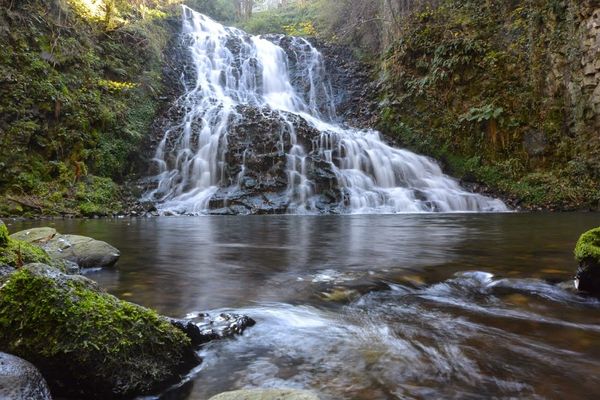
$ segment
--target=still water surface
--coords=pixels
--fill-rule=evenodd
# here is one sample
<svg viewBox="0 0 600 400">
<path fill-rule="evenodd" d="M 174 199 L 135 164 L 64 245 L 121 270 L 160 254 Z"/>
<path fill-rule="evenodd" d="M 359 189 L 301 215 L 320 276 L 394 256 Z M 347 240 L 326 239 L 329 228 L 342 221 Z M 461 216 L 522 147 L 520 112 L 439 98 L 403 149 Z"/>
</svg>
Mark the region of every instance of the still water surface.
<svg viewBox="0 0 600 400">
<path fill-rule="evenodd" d="M 583 298 L 556 284 L 571 279 L 575 268 L 571 253 L 580 232 L 600 225 L 600 214 L 510 214 L 228 217 L 176 217 L 172 218 L 35 222 L 8 224 L 11 231 L 38 225 L 54 225 L 60 232 L 88 235 L 113 244 L 123 252 L 118 268 L 87 273 L 115 295 L 179 318 L 197 311 L 230 311 L 247 314 L 259 322 L 241 337 L 210 345 L 202 350 L 204 362 L 189 384 L 168 398 L 205 399 L 219 392 L 246 387 L 290 387 L 316 390 L 325 399 L 413 399 L 449 398 L 600 399 L 600 301 Z"/>
</svg>

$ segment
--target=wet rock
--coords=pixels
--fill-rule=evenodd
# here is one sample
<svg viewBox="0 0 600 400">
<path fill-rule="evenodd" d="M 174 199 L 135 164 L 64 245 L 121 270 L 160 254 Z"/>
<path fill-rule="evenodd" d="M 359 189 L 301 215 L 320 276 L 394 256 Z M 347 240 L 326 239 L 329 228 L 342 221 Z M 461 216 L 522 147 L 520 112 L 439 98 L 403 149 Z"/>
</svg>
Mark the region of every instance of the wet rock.
<svg viewBox="0 0 600 400">
<path fill-rule="evenodd" d="M 46 243 L 50 240 L 57 235 L 56 229 L 49 227 L 43 227 L 39 228 L 34 228 L 17 232 L 9 236 L 14 239 L 24 241 L 33 244 L 42 244 Z"/>
<path fill-rule="evenodd" d="M 255 325 L 255 321 L 249 317 L 244 315 L 222 313 L 216 317 L 213 317 L 208 314 L 199 314 L 195 316 L 193 320 L 170 319 L 171 324 L 180 329 L 191 339 L 193 345 L 198 346 L 213 340 L 222 339 L 242 334 L 246 328 Z"/>
<path fill-rule="evenodd" d="M 69 261 L 75 263 L 82 268 L 91 268 L 112 267 L 118 260 L 120 256 L 119 250 L 105 242 L 88 237 L 76 235 L 63 235 L 57 234 L 42 247 L 52 258 L 56 259 Z"/>
<path fill-rule="evenodd" d="M 212 397 L 208 400 L 319 400 L 319 397 L 314 393 L 310 391 L 290 389 L 243 389 L 245 390 L 240 390 L 222 393 Z"/>
<path fill-rule="evenodd" d="M 600 226 L 583 234 L 579 239 L 575 248 L 575 257 L 579 264 L 575 279 L 575 284 L 578 290 L 600 297 Z"/>
<path fill-rule="evenodd" d="M 0 398 L 6 400 L 49 400 L 52 398 L 46 382 L 40 372 L 30 363 L 18 357 L 8 354 L 0 352 Z"/>
<path fill-rule="evenodd" d="M 143 307 L 120 300 L 100 289 L 96 283 L 82 276 L 67 275 L 56 269 L 43 264 L 29 264 L 0 279 L 0 350 L 25 358 L 38 367 L 46 379 L 54 395 L 62 397 L 97 399 L 130 397 L 158 391 L 177 381 L 199 362 L 189 338 L 166 319 Z"/>
</svg>

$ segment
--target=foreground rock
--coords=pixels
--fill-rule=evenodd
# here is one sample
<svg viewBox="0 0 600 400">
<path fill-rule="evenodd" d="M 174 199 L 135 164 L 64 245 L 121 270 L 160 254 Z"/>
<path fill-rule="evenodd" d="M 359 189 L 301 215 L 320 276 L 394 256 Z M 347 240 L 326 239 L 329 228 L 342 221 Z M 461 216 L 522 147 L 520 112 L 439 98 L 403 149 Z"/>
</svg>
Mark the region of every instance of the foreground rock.
<svg viewBox="0 0 600 400">
<path fill-rule="evenodd" d="M 0 279 L 0 351 L 5 351 L 26 359 L 39 368 L 56 396 L 80 398 L 120 398 L 155 392 L 178 380 L 198 363 L 190 339 L 166 319 L 147 309 L 118 299 L 104 292 L 92 281 L 81 276 L 66 275 L 54 268 L 41 264 L 29 264 Z"/>
<path fill-rule="evenodd" d="M 55 229 L 47 227 L 41 228 L 33 228 L 15 233 L 10 236 L 13 239 L 18 240 L 39 246 L 46 251 L 52 259 L 72 262 L 78 265 L 82 268 L 94 268 L 111 267 L 115 265 L 120 256 L 119 250 L 107 243 L 88 237 L 76 235 L 61 235 Z"/>
<path fill-rule="evenodd" d="M 51 400 L 50 392 L 46 383 L 40 372 L 30 363 L 20 358 L 4 353 L 0 352 L 0 398 L 6 400 Z"/>
<path fill-rule="evenodd" d="M 575 250 L 575 257 L 579 264 L 575 279 L 577 289 L 600 297 L 600 226 L 583 234 L 578 241 Z"/>
<path fill-rule="evenodd" d="M 249 389 L 245 390 L 241 390 L 222 393 L 211 398 L 208 400 L 319 400 L 318 396 L 312 392 L 303 390 L 283 389 Z"/>
</svg>

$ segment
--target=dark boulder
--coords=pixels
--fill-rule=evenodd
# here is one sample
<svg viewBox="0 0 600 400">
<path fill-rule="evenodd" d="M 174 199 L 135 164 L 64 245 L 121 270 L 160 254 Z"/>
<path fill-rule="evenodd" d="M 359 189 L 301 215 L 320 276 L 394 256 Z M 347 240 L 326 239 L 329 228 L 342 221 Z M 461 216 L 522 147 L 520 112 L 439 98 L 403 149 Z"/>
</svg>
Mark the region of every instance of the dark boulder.
<svg viewBox="0 0 600 400">
<path fill-rule="evenodd" d="M 244 332 L 246 328 L 255 325 L 255 321 L 248 316 L 235 314 L 223 313 L 214 318 L 208 314 L 198 314 L 192 319 L 170 319 L 171 324 L 184 332 L 191 339 L 193 346 L 198 346 L 214 340 L 225 339 Z"/>
</svg>

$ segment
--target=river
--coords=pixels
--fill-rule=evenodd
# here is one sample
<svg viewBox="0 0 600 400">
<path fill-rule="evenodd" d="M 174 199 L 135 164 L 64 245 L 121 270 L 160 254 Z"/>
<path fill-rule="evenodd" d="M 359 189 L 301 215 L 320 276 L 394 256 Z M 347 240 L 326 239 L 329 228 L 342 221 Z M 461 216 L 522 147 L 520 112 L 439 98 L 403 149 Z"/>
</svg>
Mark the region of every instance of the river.
<svg viewBox="0 0 600 400">
<path fill-rule="evenodd" d="M 489 398 L 590 399 L 600 396 L 600 301 L 574 295 L 556 284 L 571 280 L 576 266 L 571 252 L 581 231 L 600 225 L 600 213 L 541 214 L 424 214 L 324 216 L 171 217 L 144 219 L 72 220 L 8 222 L 10 231 L 51 224 L 61 232 L 88 235 L 112 243 L 123 253 L 116 269 L 86 271 L 86 275 L 120 298 L 154 308 L 163 314 L 178 317 L 199 312 L 231 311 L 250 315 L 258 324 L 236 339 L 211 344 L 200 350 L 204 361 L 185 386 L 163 397 L 171 399 L 205 399 L 220 392 L 246 387 L 290 387 L 316 390 L 324 399 L 407 399 L 442 398 L 485 399 Z"/>
</svg>

